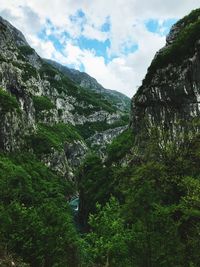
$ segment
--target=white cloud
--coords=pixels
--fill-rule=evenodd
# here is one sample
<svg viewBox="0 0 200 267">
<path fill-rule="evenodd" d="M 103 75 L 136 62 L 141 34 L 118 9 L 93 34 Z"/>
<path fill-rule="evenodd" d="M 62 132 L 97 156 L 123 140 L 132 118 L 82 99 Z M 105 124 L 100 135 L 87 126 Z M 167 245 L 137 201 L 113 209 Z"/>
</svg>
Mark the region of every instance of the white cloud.
<svg viewBox="0 0 200 267">
<path fill-rule="evenodd" d="M 164 45 L 164 38 L 157 34 L 148 32 L 143 23 L 148 19 L 158 19 L 162 25 L 162 21 L 171 18 L 179 18 L 185 15 L 195 8 L 199 8 L 199 0 L 170 0 L 166 1 L 156 0 L 108 0 L 55 0 L 1 0 L 0 10 L 0 14 L 23 32 L 30 43 L 37 51 L 41 56 L 55 59 L 63 64 L 72 64 L 78 68 L 84 65 L 86 72 L 93 76 L 104 86 L 113 89 L 119 90 L 131 96 L 135 93 L 137 86 L 141 84 L 141 81 L 144 77 L 147 68 L 157 50 Z M 100 41 L 104 41 L 109 38 L 111 45 L 108 51 L 108 55 L 114 54 L 116 57 L 106 64 L 104 58 L 96 56 L 93 51 L 82 49 L 75 44 L 74 39 L 79 38 L 80 34 L 89 39 L 95 39 Z M 53 33 L 65 47 L 63 53 L 57 50 L 51 41 L 47 40 L 41 40 L 37 34 L 44 28 L 47 36 Z M 139 49 L 135 52 L 124 55 L 124 46 L 137 43 Z M 109 32 L 102 32 L 101 27 L 109 18 L 110 28 Z M 77 16 L 79 10 L 83 11 L 85 16 L 81 17 Z M 65 36 L 65 31 L 69 34 L 71 39 Z M 161 28 L 161 32 L 166 30 Z M 48 25 L 47 21 L 51 22 Z"/>
<path fill-rule="evenodd" d="M 99 41 L 102 42 L 106 41 L 106 40 L 108 37 L 108 33 L 104 32 L 102 32 L 102 31 L 95 28 L 90 25 L 86 25 L 83 30 L 82 35 L 85 37 L 89 39 L 94 39 Z"/>
</svg>

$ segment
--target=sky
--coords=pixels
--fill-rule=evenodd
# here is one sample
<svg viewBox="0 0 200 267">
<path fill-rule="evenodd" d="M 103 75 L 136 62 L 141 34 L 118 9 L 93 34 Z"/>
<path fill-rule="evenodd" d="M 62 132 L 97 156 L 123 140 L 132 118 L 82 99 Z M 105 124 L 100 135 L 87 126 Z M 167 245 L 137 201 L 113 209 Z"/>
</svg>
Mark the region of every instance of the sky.
<svg viewBox="0 0 200 267">
<path fill-rule="evenodd" d="M 93 77 L 106 88 L 120 91 L 130 97 L 134 95 L 138 87 L 140 86 L 148 68 L 156 52 L 165 45 L 165 40 L 170 28 L 177 20 L 186 15 L 192 10 L 200 7 L 200 0 L 169 0 L 165 1 L 161 0 L 0 0 L 0 15 L 11 23 L 17 28 L 22 31 L 29 43 L 41 57 L 49 58 L 69 67 L 84 71 Z"/>
</svg>

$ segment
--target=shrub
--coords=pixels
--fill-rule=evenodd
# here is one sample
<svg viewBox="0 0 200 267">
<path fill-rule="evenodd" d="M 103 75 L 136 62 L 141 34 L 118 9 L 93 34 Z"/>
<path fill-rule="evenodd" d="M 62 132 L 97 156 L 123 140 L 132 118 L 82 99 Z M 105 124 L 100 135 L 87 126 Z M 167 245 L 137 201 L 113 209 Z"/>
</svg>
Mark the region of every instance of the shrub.
<svg viewBox="0 0 200 267">
<path fill-rule="evenodd" d="M 122 117 L 117 121 L 111 124 L 109 124 L 105 121 L 87 122 L 82 125 L 76 125 L 76 127 L 81 136 L 82 136 L 86 139 L 90 137 L 96 133 L 97 132 L 102 132 L 109 129 L 113 129 L 119 127 L 124 126 L 128 124 L 127 117 L 125 116 L 123 117 Z"/>
<path fill-rule="evenodd" d="M 33 101 L 36 112 L 40 112 L 44 110 L 50 110 L 54 108 L 55 108 L 55 106 L 48 97 L 44 96 L 33 96 Z"/>
<path fill-rule="evenodd" d="M 113 142 L 108 146 L 107 150 L 108 154 L 107 161 L 109 163 L 118 161 L 123 158 L 126 154 L 130 152 L 131 148 L 133 147 L 134 141 L 133 135 L 131 129 L 129 129 L 125 131 L 113 140 Z"/>
<path fill-rule="evenodd" d="M 19 110 L 19 105 L 15 96 L 12 95 L 6 91 L 0 88 L 0 105 L 1 113 L 5 114 L 5 113 L 14 111 L 18 111 L 19 112 L 20 108 Z"/>
<path fill-rule="evenodd" d="M 25 56 L 27 56 L 33 54 L 34 50 L 34 49 L 27 45 L 22 45 L 24 46 L 20 46 L 18 47 L 21 53 Z"/>
<path fill-rule="evenodd" d="M 0 230 L 1 244 L 11 252 L 15 253 L 32 266 L 56 266 L 60 267 L 65 266 L 77 266 L 76 257 L 77 243 L 76 245 L 77 236 L 74 228 L 70 210 L 65 198 L 73 193 L 72 187 L 71 183 L 58 176 L 36 159 L 34 155 L 29 153 L 25 154 L 18 153 L 17 155 L 13 154 L 9 156 L 0 155 L 0 189 L 1 193 L 0 198 Z"/>
<path fill-rule="evenodd" d="M 52 126 L 47 125 L 43 124 L 39 124 L 38 127 L 36 134 L 32 135 L 28 137 L 28 141 L 31 145 L 35 153 L 39 156 L 42 154 L 48 154 L 52 151 L 52 147 L 53 148 L 57 150 L 62 150 L 65 142 L 69 142 L 75 140 L 81 140 L 81 136 L 76 132 L 75 128 L 71 125 L 67 125 L 62 123 L 59 123 Z"/>
</svg>

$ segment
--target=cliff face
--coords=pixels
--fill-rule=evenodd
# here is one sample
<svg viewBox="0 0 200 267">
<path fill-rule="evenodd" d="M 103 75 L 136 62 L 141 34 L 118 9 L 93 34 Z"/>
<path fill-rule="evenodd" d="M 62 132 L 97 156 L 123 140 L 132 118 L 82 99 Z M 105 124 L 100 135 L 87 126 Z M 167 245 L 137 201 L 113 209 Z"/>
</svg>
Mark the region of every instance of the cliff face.
<svg viewBox="0 0 200 267">
<path fill-rule="evenodd" d="M 8 22 L 0 17 L 0 151 L 7 152 L 11 152 L 26 149 L 34 152 L 46 165 L 59 172 L 63 175 L 70 174 L 71 170 L 78 166 L 91 145 L 90 138 L 100 131 L 102 134 L 109 129 L 113 129 L 127 124 L 127 116 L 124 111 L 119 111 L 113 102 L 109 101 L 100 95 L 90 90 L 81 87 L 57 68 L 49 64 L 44 60 L 30 47 L 22 33 L 15 28 Z M 118 132 L 116 130 L 113 134 L 113 139 Z M 112 142 L 109 138 L 108 142 Z"/>
<path fill-rule="evenodd" d="M 200 130 L 198 121 L 200 117 L 200 10 L 195 10 L 189 15 L 178 22 L 173 26 L 166 40 L 166 46 L 159 51 L 155 56 L 149 68 L 146 76 L 141 86 L 132 100 L 131 119 L 131 126 L 139 143 L 140 136 L 148 138 L 152 128 L 156 128 L 161 135 L 167 132 L 169 139 L 178 139 L 181 141 L 185 134 L 192 134 Z"/>
</svg>

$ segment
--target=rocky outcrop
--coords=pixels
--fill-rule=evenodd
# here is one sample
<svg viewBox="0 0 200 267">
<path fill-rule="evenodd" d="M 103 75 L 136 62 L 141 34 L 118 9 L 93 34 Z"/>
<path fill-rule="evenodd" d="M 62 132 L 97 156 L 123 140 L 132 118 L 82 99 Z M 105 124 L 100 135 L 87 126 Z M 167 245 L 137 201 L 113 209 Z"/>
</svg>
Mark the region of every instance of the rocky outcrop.
<svg viewBox="0 0 200 267">
<path fill-rule="evenodd" d="M 101 148 L 100 150 L 100 154 L 103 153 L 103 149 L 105 149 L 107 145 L 111 143 L 115 137 L 116 137 L 126 130 L 129 127 L 127 126 L 122 126 L 113 129 L 109 129 L 105 131 L 97 133 L 91 137 L 87 140 L 91 145 L 91 147 L 96 147 L 96 146 Z"/>
<path fill-rule="evenodd" d="M 157 53 L 153 61 L 141 86 L 132 100 L 131 121 L 131 126 L 136 137 L 137 142 L 141 143 L 141 139 L 148 138 L 151 133 L 151 130 L 156 128 L 161 135 L 167 134 L 169 140 L 177 140 L 181 142 L 185 135 L 189 135 L 199 131 L 200 107 L 200 19 L 200 10 L 196 10 L 173 26 L 168 36 L 166 46 Z"/>
</svg>

